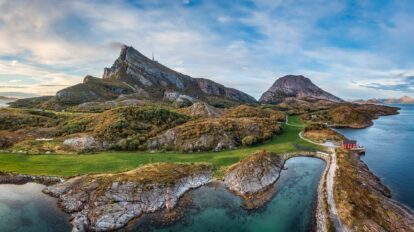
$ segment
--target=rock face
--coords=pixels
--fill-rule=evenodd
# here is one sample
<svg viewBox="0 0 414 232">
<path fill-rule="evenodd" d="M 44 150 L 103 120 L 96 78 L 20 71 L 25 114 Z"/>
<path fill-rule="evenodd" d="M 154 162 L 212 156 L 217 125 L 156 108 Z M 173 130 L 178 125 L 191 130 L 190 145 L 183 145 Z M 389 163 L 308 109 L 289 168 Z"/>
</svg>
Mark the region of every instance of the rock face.
<svg viewBox="0 0 414 232">
<path fill-rule="evenodd" d="M 161 64 L 146 57 L 132 47 L 123 46 L 119 57 L 114 63 L 111 68 L 106 68 L 103 77 L 104 80 L 118 80 L 124 82 L 138 90 L 142 90 L 149 94 L 153 98 L 158 99 L 169 98 L 167 92 L 176 92 L 177 98 L 181 95 L 186 95 L 188 99 L 194 98 L 204 100 L 210 96 L 217 97 L 232 101 L 246 103 L 253 103 L 257 102 L 254 98 L 240 91 L 233 89 L 224 87 L 224 86 L 207 79 L 198 79 L 176 72 Z"/>
<path fill-rule="evenodd" d="M 301 75 L 288 75 L 278 79 L 271 87 L 270 89 L 263 94 L 259 101 L 260 103 L 276 104 L 281 102 L 287 98 L 298 98 L 303 99 L 307 98 L 323 100 L 328 100 L 334 102 L 343 102 L 343 100 L 323 90 L 317 86 L 309 79 Z"/>
<path fill-rule="evenodd" d="M 97 175 L 83 176 L 70 179 L 63 183 L 47 187 L 43 192 L 59 198 L 59 203 L 64 211 L 73 215 L 73 231 L 110 231 L 118 229 L 125 226 L 128 222 L 144 213 L 149 213 L 163 208 L 172 209 L 176 204 L 179 198 L 191 188 L 196 188 L 208 183 L 212 180 L 212 174 L 211 167 L 207 165 L 173 164 L 157 164 L 147 165 L 131 171 L 119 174 Z"/>
<path fill-rule="evenodd" d="M 265 151 L 262 151 L 249 156 L 238 163 L 229 168 L 225 176 L 224 181 L 225 185 L 231 190 L 239 194 L 244 196 L 257 193 L 265 190 L 271 185 L 279 178 L 279 174 L 283 166 L 284 161 L 281 157 Z"/>
</svg>

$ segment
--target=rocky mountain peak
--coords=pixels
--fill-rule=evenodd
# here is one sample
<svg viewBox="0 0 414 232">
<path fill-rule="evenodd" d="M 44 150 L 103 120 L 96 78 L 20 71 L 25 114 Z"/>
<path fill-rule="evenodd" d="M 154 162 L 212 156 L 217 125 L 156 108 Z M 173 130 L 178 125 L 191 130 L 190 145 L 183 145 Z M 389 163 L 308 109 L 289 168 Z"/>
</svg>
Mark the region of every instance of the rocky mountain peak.
<svg viewBox="0 0 414 232">
<path fill-rule="evenodd" d="M 335 102 L 343 102 L 343 100 L 323 90 L 314 84 L 310 79 L 305 77 L 301 75 L 287 75 L 276 80 L 274 84 L 263 94 L 259 101 L 263 103 L 278 103 L 282 102 L 285 98 L 300 98 L 302 99 L 307 98 L 311 98 L 323 100 L 327 100 Z"/>
</svg>

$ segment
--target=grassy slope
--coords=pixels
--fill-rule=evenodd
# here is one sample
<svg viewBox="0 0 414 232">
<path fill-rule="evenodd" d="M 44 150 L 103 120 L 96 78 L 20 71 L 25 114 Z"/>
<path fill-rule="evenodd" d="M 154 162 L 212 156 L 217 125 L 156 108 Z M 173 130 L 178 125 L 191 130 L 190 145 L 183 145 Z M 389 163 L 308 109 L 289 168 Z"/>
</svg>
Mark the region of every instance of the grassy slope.
<svg viewBox="0 0 414 232">
<path fill-rule="evenodd" d="M 239 161 L 242 158 L 258 150 L 265 149 L 277 153 L 296 151 L 302 149 L 318 149 L 319 147 L 301 140 L 297 135 L 303 127 L 290 126 L 284 126 L 284 132 L 280 135 L 273 138 L 269 142 L 252 147 L 233 150 L 228 150 L 220 152 L 210 152 L 186 154 L 175 152 L 159 152 L 155 153 L 145 152 L 108 152 L 96 154 L 74 155 L 35 155 L 13 154 L 0 154 L 0 171 L 20 173 L 36 175 L 52 175 L 65 177 L 91 173 L 102 173 L 126 171 L 135 168 L 140 165 L 156 162 L 187 162 L 185 163 L 205 162 L 212 163 L 216 170 Z M 290 120 L 300 126 L 300 121 L 294 117 Z"/>
</svg>

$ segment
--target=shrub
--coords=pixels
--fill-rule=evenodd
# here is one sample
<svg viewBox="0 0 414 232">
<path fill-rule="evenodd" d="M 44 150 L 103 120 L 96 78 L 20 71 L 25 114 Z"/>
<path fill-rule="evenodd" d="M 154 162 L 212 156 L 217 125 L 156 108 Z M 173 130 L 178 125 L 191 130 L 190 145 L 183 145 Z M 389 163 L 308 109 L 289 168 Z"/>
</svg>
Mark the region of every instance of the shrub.
<svg viewBox="0 0 414 232">
<path fill-rule="evenodd" d="M 251 146 L 257 143 L 258 143 L 258 138 L 255 136 L 250 135 L 245 137 L 242 140 L 242 145 L 245 146 Z"/>
</svg>

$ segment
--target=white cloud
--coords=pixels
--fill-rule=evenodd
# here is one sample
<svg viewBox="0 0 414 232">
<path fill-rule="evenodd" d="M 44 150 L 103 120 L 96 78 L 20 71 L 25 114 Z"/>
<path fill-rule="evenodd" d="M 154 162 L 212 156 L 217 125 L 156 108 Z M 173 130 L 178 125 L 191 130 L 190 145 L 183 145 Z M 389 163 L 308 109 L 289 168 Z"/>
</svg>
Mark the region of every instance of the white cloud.
<svg viewBox="0 0 414 232">
<path fill-rule="evenodd" d="M 231 5 L 236 9 L 223 9 L 212 2 L 204 2 L 196 7 L 192 7 L 189 0 L 181 1 L 169 1 L 163 4 L 158 0 L 159 8 L 132 6 L 123 1 L 101 3 L 93 1 L 30 1 L 0 1 L 0 50 L 3 56 L 12 58 L 4 59 L 0 58 L 0 76 L 5 75 L 13 80 L 20 79 L 19 85 L 41 85 L 48 83 L 55 85 L 69 85 L 80 82 L 86 74 L 101 76 L 104 66 L 109 66 L 118 55 L 120 44 L 124 43 L 135 47 L 149 57 L 154 49 L 158 61 L 181 72 L 197 77 L 205 77 L 235 88 L 245 91 L 257 97 L 271 85 L 277 77 L 292 73 L 307 75 L 323 87 L 345 98 L 351 95 L 362 96 L 376 93 L 351 83 L 353 81 L 370 83 L 374 80 L 390 78 L 398 72 L 409 73 L 414 70 L 414 66 L 403 60 L 398 60 L 401 48 L 409 47 L 413 39 L 412 18 L 409 13 L 390 16 L 391 25 L 378 21 L 380 26 L 379 31 L 387 38 L 377 40 L 382 46 L 374 50 L 333 47 L 325 43 L 326 34 L 331 32 L 318 28 L 318 24 L 326 18 L 341 13 L 345 8 L 345 3 L 341 1 L 318 1 L 311 3 L 282 0 L 254 0 L 255 7 L 245 7 L 236 2 Z M 259 34 L 257 39 L 249 41 L 226 30 L 233 25 L 243 25 Z M 371 34 L 362 27 L 352 27 L 346 32 L 355 37 L 370 38 Z M 60 87 L 53 87 L 48 90 L 32 88 L 37 94 L 52 93 Z M 243 32 L 243 27 L 235 31 Z"/>
</svg>

